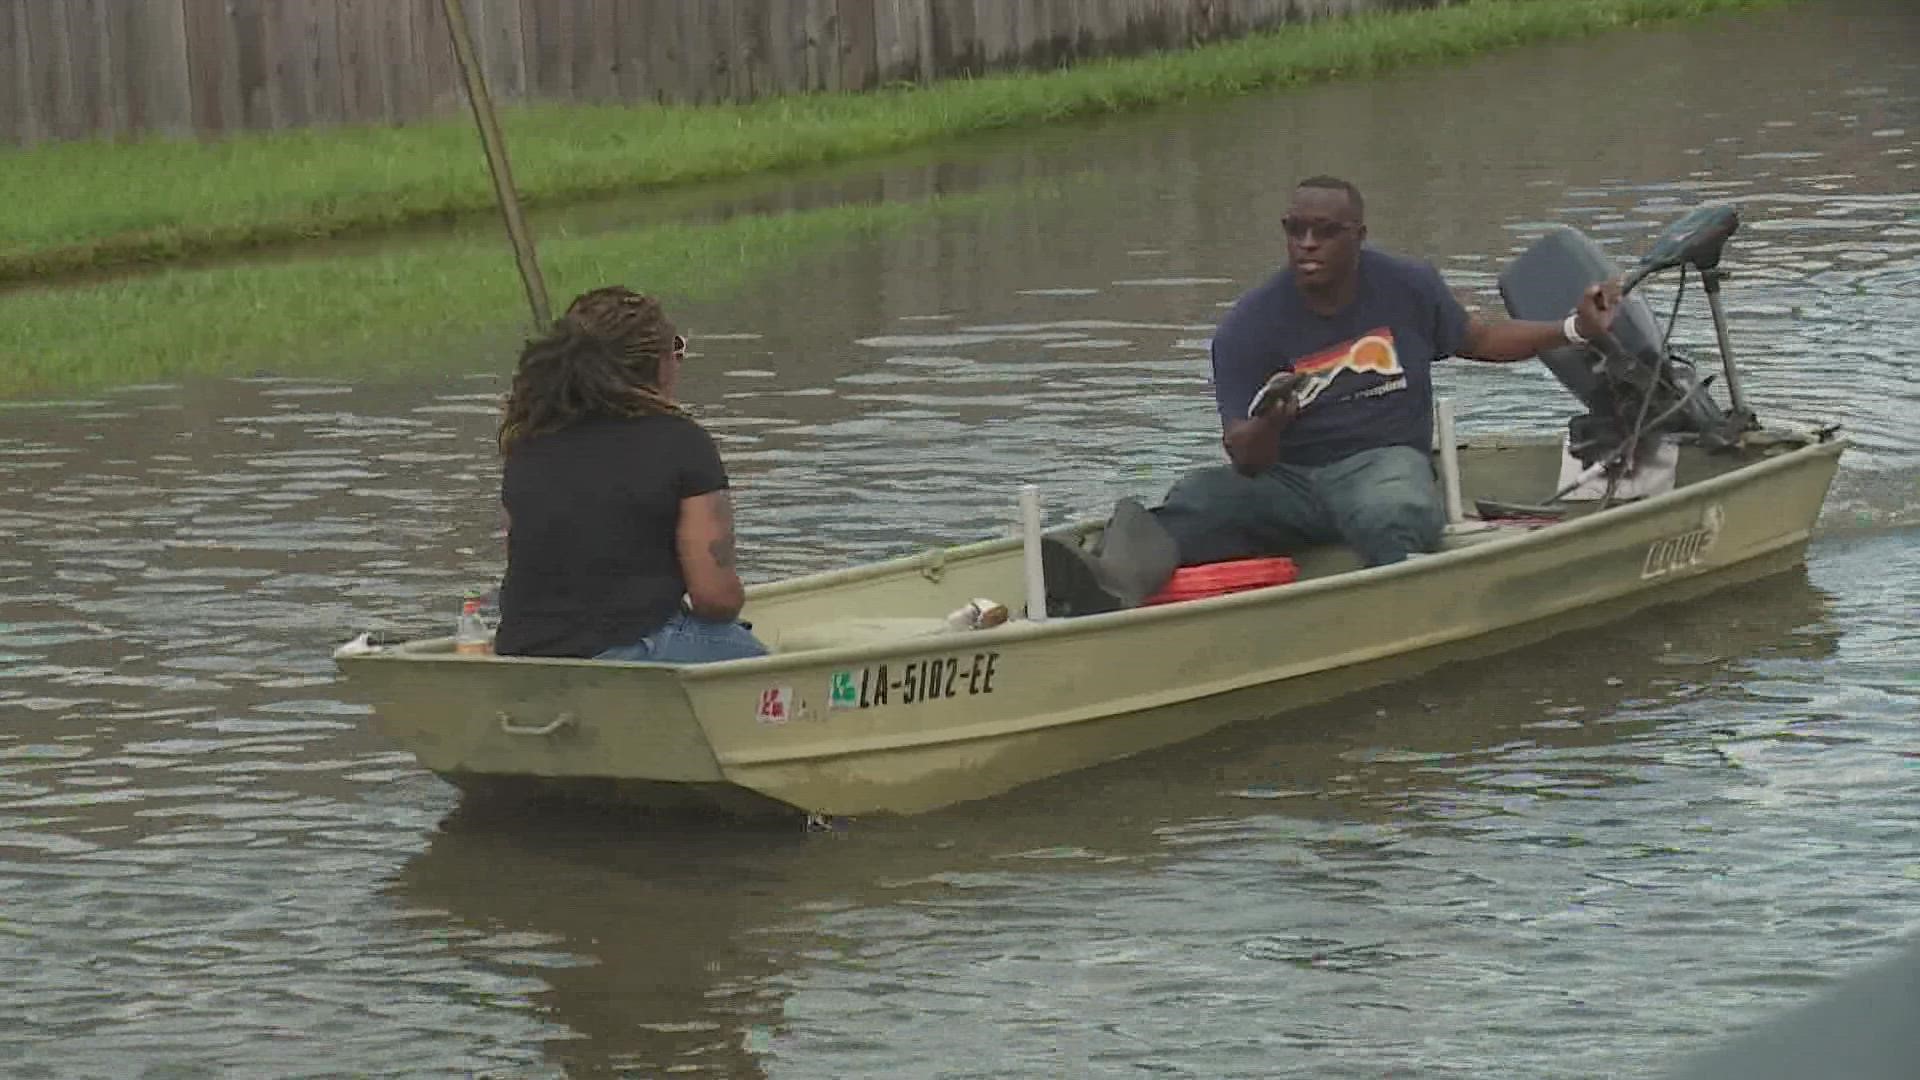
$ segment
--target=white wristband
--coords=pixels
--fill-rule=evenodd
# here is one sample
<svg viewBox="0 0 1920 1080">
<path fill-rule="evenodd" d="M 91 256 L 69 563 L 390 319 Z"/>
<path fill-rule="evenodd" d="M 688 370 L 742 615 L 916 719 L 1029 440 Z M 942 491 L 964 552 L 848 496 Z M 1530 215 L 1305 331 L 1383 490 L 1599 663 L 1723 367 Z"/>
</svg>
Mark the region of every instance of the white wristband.
<svg viewBox="0 0 1920 1080">
<path fill-rule="evenodd" d="M 1570 345 L 1583 346 L 1587 345 L 1588 341 L 1578 333 L 1576 326 L 1577 313 L 1568 313 L 1561 327 L 1562 334 Z"/>
</svg>

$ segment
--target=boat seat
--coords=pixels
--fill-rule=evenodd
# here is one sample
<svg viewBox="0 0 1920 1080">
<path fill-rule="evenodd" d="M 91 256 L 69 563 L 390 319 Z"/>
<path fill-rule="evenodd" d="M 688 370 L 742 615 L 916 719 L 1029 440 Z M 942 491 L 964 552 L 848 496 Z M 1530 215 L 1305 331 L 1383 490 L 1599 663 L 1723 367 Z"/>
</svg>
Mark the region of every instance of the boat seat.
<svg viewBox="0 0 1920 1080">
<path fill-rule="evenodd" d="M 859 617 L 838 619 L 797 627 L 778 636 L 776 652 L 789 653 L 831 648 L 873 646 L 901 640 L 958 632 L 945 619 L 938 617 Z"/>
</svg>

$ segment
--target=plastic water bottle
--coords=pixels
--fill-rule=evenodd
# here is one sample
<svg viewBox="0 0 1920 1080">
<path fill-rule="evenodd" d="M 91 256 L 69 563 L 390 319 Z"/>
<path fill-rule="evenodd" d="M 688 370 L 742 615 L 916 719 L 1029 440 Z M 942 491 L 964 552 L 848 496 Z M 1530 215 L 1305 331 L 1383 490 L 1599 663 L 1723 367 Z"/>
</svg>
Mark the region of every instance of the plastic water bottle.
<svg viewBox="0 0 1920 1080">
<path fill-rule="evenodd" d="M 481 655 L 492 653 L 492 636 L 481 614 L 481 598 L 469 596 L 464 601 L 454 634 L 455 652 L 460 654 Z"/>
</svg>

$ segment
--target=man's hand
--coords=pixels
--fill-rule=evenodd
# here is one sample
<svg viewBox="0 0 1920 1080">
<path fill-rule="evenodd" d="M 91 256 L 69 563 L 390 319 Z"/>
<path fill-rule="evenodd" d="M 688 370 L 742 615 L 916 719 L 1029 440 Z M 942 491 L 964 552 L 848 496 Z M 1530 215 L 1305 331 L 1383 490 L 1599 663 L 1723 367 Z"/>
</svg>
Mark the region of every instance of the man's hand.
<svg viewBox="0 0 1920 1080">
<path fill-rule="evenodd" d="M 1235 469 L 1244 475 L 1253 476 L 1277 464 L 1280 456 L 1280 435 L 1300 412 L 1298 390 L 1305 378 L 1301 374 L 1283 368 L 1269 378 L 1249 404 L 1249 419 L 1228 422 L 1223 430 L 1222 445 Z"/>
<path fill-rule="evenodd" d="M 1280 457 L 1280 434 L 1299 412 L 1298 402 L 1289 397 L 1279 405 L 1268 409 L 1255 418 L 1230 422 L 1223 432 L 1222 444 L 1233 467 L 1243 475 L 1254 476 L 1276 464 Z"/>
<path fill-rule="evenodd" d="M 1575 309 L 1575 327 L 1581 337 L 1590 340 L 1609 332 L 1619 309 L 1622 295 L 1618 278 L 1590 286 L 1584 291 Z"/>
<path fill-rule="evenodd" d="M 1258 418 L 1277 408 L 1288 410 L 1284 420 L 1290 421 L 1299 410 L 1298 389 L 1304 381 L 1304 375 L 1289 369 L 1283 369 L 1270 377 L 1257 393 L 1249 406 L 1248 414 L 1249 418 Z"/>
</svg>

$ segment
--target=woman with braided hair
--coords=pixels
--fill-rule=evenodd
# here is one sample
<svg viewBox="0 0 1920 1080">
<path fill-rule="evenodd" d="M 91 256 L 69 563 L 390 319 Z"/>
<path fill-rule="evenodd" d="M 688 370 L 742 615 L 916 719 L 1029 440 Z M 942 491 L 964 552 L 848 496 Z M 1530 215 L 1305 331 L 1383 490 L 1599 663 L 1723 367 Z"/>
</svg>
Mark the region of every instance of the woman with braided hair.
<svg viewBox="0 0 1920 1080">
<path fill-rule="evenodd" d="M 521 354 L 498 432 L 504 463 L 501 499 L 508 521 L 508 558 L 495 651 L 502 654 L 694 663 L 764 655 L 766 649 L 737 618 L 745 596 L 735 565 L 735 543 L 727 476 L 711 437 L 676 405 L 674 395 L 686 345 L 654 298 L 610 285 L 579 295 L 546 336 L 528 343 Z"/>
</svg>

